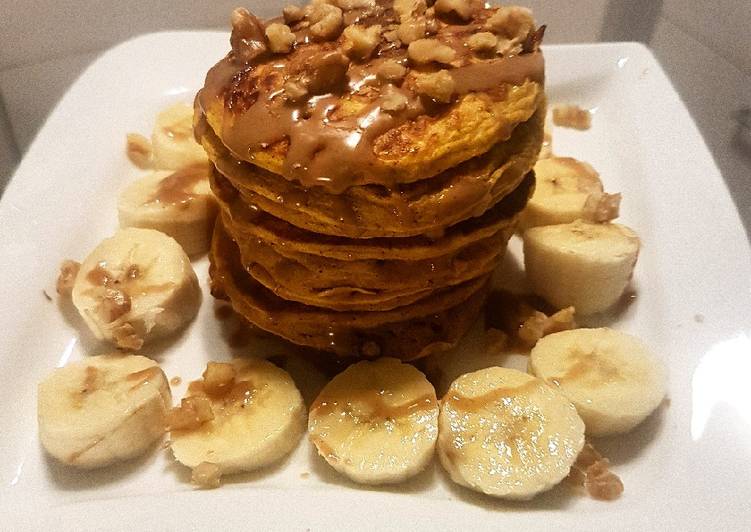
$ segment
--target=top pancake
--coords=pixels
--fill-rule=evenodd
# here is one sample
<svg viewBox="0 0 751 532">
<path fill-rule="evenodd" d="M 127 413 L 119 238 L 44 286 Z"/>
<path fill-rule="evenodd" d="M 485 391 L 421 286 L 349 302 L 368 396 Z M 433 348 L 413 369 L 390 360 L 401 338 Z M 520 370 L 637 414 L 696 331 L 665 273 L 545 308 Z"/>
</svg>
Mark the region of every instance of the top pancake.
<svg viewBox="0 0 751 532">
<path fill-rule="evenodd" d="M 509 138 L 517 125 L 527 121 L 543 103 L 543 60 L 538 48 L 541 31 L 535 31 L 532 19 L 505 12 L 512 8 L 487 8 L 479 1 L 440 3 L 428 9 L 423 1 L 338 0 L 337 5 L 354 9 L 343 9 L 318 1 L 288 19 L 291 51 L 277 54 L 279 26 L 264 25 L 243 9 L 233 13 L 232 51 L 210 70 L 197 99 L 199 110 L 235 159 L 251 163 L 307 187 L 316 185 L 336 194 L 354 185 L 377 184 L 389 187 L 428 178 L 486 152 Z M 338 28 L 323 38 L 320 33 L 322 11 L 329 22 L 339 16 Z M 361 51 L 364 31 L 375 37 L 374 45 L 368 54 Z M 438 7 L 449 3 L 467 7 L 444 13 Z"/>
</svg>

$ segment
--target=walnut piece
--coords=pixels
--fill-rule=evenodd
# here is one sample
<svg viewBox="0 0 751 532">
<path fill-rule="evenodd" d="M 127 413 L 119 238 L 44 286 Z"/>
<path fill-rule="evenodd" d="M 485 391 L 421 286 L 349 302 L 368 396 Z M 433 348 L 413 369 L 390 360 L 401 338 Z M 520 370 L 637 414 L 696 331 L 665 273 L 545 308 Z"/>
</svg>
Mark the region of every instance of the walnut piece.
<svg viewBox="0 0 751 532">
<path fill-rule="evenodd" d="M 582 130 L 588 130 L 591 126 L 591 114 L 589 110 L 580 108 L 579 106 L 568 104 L 560 104 L 553 107 L 552 115 L 554 124 L 558 126 Z"/>
<path fill-rule="evenodd" d="M 394 0 L 393 5 L 393 9 L 400 17 L 401 20 L 415 15 L 422 15 L 427 10 L 427 4 L 425 0 Z"/>
<path fill-rule="evenodd" d="M 98 309 L 98 311 L 102 316 L 106 323 L 111 323 L 126 315 L 131 309 L 131 298 L 127 293 L 121 290 L 113 288 L 105 288 L 104 292 L 104 296 Z"/>
<path fill-rule="evenodd" d="M 490 354 L 499 354 L 507 347 L 509 340 L 508 335 L 502 330 L 494 328 L 490 328 L 485 331 L 484 344 L 485 351 Z"/>
<path fill-rule="evenodd" d="M 232 387 L 236 374 L 236 370 L 232 364 L 213 362 L 209 362 L 203 374 L 203 386 L 205 391 L 210 395 L 223 395 Z"/>
<path fill-rule="evenodd" d="M 308 91 L 304 84 L 299 81 L 287 81 L 283 86 L 284 93 L 289 100 L 294 102 L 298 102 L 304 99 L 307 95 Z"/>
<path fill-rule="evenodd" d="M 342 47 L 342 51 L 348 56 L 354 59 L 365 60 L 369 58 L 379 44 L 382 27 L 378 25 L 367 27 L 360 25 L 351 25 L 344 29 L 344 41 Z"/>
<path fill-rule="evenodd" d="M 592 221 L 598 223 L 605 223 L 617 218 L 619 215 L 619 209 L 621 201 L 621 194 L 611 194 L 599 192 L 594 192 L 588 196 L 584 206 L 583 213 L 586 220 Z"/>
<path fill-rule="evenodd" d="M 431 74 L 422 74 L 417 76 L 415 82 L 416 93 L 427 96 L 438 102 L 445 103 L 450 102 L 455 90 L 455 83 L 453 78 L 447 70 L 441 70 Z"/>
<path fill-rule="evenodd" d="M 470 0 L 437 0 L 434 5 L 435 12 L 440 15 L 454 15 L 462 20 L 466 21 L 472 18 L 473 11 Z"/>
<path fill-rule="evenodd" d="M 319 2 L 310 4 L 304 8 L 306 18 L 311 22 L 310 31 L 312 37 L 318 40 L 331 40 L 337 37 L 341 31 L 343 22 L 343 14 L 341 9 L 337 6 L 326 3 Z"/>
<path fill-rule="evenodd" d="M 574 319 L 575 311 L 574 307 L 568 307 L 548 316 L 542 312 L 536 311 L 521 324 L 517 333 L 518 338 L 525 344 L 531 347 L 535 345 L 542 337 L 553 333 L 576 328 L 576 324 Z"/>
<path fill-rule="evenodd" d="M 56 290 L 59 295 L 64 296 L 70 296 L 74 285 L 75 279 L 80 269 L 81 265 L 79 262 L 71 260 L 64 260 L 60 266 L 60 272 L 56 282 Z"/>
<path fill-rule="evenodd" d="M 120 348 L 133 351 L 140 350 L 144 343 L 144 340 L 130 323 L 125 323 L 118 326 L 112 330 L 112 337 L 116 345 Z"/>
<path fill-rule="evenodd" d="M 408 99 L 403 93 L 395 89 L 393 85 L 388 85 L 384 90 L 382 94 L 382 98 L 380 107 L 385 111 L 391 113 L 402 111 L 407 107 Z"/>
<path fill-rule="evenodd" d="M 379 65 L 376 70 L 376 75 L 380 80 L 392 83 L 397 83 L 402 81 L 406 75 L 407 71 L 406 67 L 394 60 L 386 60 Z"/>
<path fill-rule="evenodd" d="M 265 33 L 269 43 L 270 50 L 275 53 L 289 53 L 291 50 L 296 40 L 295 35 L 287 25 L 278 23 L 272 23 L 266 28 Z"/>
<path fill-rule="evenodd" d="M 531 10 L 522 7 L 514 6 L 507 7 L 499 7 L 495 13 L 487 20 L 486 27 L 491 31 L 505 38 L 522 40 L 534 29 L 534 19 Z"/>
<path fill-rule="evenodd" d="M 203 489 L 211 489 L 218 488 L 221 483 L 221 470 L 218 465 L 208 462 L 202 462 L 192 470 L 191 478 L 191 482 L 195 485 Z"/>
<path fill-rule="evenodd" d="M 375 0 L 337 0 L 336 3 L 342 10 L 347 11 L 355 9 L 360 9 L 371 8 L 375 6 Z"/>
<path fill-rule="evenodd" d="M 471 35 L 466 42 L 470 50 L 474 52 L 487 52 L 492 50 L 494 51 L 497 45 L 498 41 L 497 37 L 492 32 L 482 32 Z"/>
<path fill-rule="evenodd" d="M 508 56 L 519 55 L 523 51 L 523 47 L 521 43 L 515 40 L 505 39 L 499 39 L 496 48 L 497 53 L 503 56 Z"/>
<path fill-rule="evenodd" d="M 179 407 L 172 408 L 167 414 L 166 421 L 169 430 L 190 430 L 199 428 L 204 423 L 214 418 L 211 402 L 208 398 L 200 396 L 191 396 L 182 399 Z"/>
<path fill-rule="evenodd" d="M 426 19 L 423 16 L 418 18 L 407 18 L 397 27 L 397 36 L 402 43 L 408 45 L 416 40 L 425 38 L 427 31 Z"/>
<path fill-rule="evenodd" d="M 294 5 L 290 5 L 283 8 L 283 17 L 286 24 L 292 24 L 301 21 L 305 17 L 305 13 L 301 7 Z"/>
<path fill-rule="evenodd" d="M 341 86 L 346 80 L 347 71 L 350 63 L 348 58 L 340 52 L 336 51 L 324 52 L 314 56 L 310 59 L 305 72 L 303 82 L 309 93 L 315 95 L 329 93 Z"/>
<path fill-rule="evenodd" d="M 436 39 L 419 39 L 409 44 L 408 55 L 411 60 L 418 64 L 426 64 L 432 62 L 445 63 L 449 63 L 455 59 L 456 53 L 454 49 L 442 43 Z"/>
<path fill-rule="evenodd" d="M 130 161 L 139 168 L 144 169 L 148 169 L 153 167 L 153 149 L 150 141 L 143 135 L 136 133 L 129 133 L 126 137 L 126 154 Z"/>
</svg>

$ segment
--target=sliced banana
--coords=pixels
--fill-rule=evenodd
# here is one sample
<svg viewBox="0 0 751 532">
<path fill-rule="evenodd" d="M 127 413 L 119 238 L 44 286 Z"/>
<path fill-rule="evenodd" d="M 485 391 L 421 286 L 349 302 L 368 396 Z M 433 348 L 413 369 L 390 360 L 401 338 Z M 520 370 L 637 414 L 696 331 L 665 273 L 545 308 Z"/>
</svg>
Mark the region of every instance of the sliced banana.
<svg viewBox="0 0 751 532">
<path fill-rule="evenodd" d="M 593 329 L 579 329 L 552 334 L 540 340 L 532 350 L 529 365 L 531 371 L 537 376 L 555 387 L 573 403 L 585 423 L 588 434 L 594 436 L 606 436 L 630 431 L 652 413 L 662 401 L 666 392 L 665 373 L 662 366 L 642 342 L 630 335 L 607 328 Z"/>
<path fill-rule="evenodd" d="M 524 229 L 534 227 L 569 223 L 579 219 L 601 222 L 609 221 L 617 217 L 620 203 L 620 195 L 605 194 L 598 174 L 589 164 L 568 157 L 549 157 L 538 161 L 535 166 L 536 184 L 535 190 L 526 207 L 521 218 L 520 227 Z"/>
<path fill-rule="evenodd" d="M 208 159 L 204 150 L 196 141 L 193 134 L 193 107 L 184 103 L 177 103 L 165 109 L 157 115 L 154 129 L 152 133 L 152 143 L 154 167 L 158 169 L 175 170 L 194 164 L 208 163 Z"/>
<path fill-rule="evenodd" d="M 235 359 L 230 363 L 209 363 L 203 379 L 190 384 L 188 397 L 183 400 L 182 406 L 168 415 L 168 423 L 171 427 L 171 448 L 176 460 L 193 469 L 203 464 L 215 464 L 222 475 L 259 469 L 280 459 L 295 448 L 305 431 L 306 410 L 302 397 L 289 374 L 271 363 L 260 359 Z"/>
<path fill-rule="evenodd" d="M 400 482 L 417 474 L 425 468 L 433 457 L 437 433 L 438 405 L 434 388 L 418 369 L 391 358 L 383 358 L 375 361 L 363 361 L 349 367 L 326 385 L 311 407 L 308 425 L 310 439 L 320 454 L 333 468 L 356 482 L 364 484 L 380 484 Z"/>
<path fill-rule="evenodd" d="M 185 167 L 175 171 L 158 171 L 144 177 L 131 184 L 121 192 L 118 202 L 120 227 L 138 227 L 158 230 L 174 238 L 191 257 L 208 251 L 211 236 L 218 209 L 216 201 L 210 189 L 208 177 L 209 165 L 201 163 Z"/>
<path fill-rule="evenodd" d="M 616 224 L 594 224 L 579 220 L 574 223 L 528 229 L 524 234 L 524 261 L 527 278 L 533 291 L 557 308 L 575 307 L 577 315 L 589 315 L 607 310 L 618 301 L 630 281 L 638 256 L 640 245 L 639 237 L 629 228 Z"/>
<path fill-rule="evenodd" d="M 201 293 L 195 273 L 186 254 L 177 242 L 169 236 L 151 229 L 128 228 L 119 230 L 115 235 L 102 241 L 83 262 L 76 277 L 72 292 L 73 303 L 86 323 L 97 338 L 111 342 L 122 348 L 134 350 L 140 349 L 146 341 L 172 333 L 184 325 L 196 315 L 201 299 Z"/>
<path fill-rule="evenodd" d="M 83 468 L 98 468 L 141 455 L 164 434 L 165 415 L 171 403 L 170 389 L 165 375 L 155 362 L 142 356 L 114 354 L 90 357 L 57 369 L 38 385 L 38 420 L 40 440 L 47 452 L 62 463 Z"/>
<path fill-rule="evenodd" d="M 493 367 L 463 375 L 453 382 L 442 401 L 439 422 L 438 453 L 441 462 L 453 481 L 474 490 L 496 497 L 508 499 L 527 500 L 553 487 L 566 477 L 584 444 L 584 424 L 569 400 L 541 380 L 520 371 L 497 367 Z"/>
</svg>

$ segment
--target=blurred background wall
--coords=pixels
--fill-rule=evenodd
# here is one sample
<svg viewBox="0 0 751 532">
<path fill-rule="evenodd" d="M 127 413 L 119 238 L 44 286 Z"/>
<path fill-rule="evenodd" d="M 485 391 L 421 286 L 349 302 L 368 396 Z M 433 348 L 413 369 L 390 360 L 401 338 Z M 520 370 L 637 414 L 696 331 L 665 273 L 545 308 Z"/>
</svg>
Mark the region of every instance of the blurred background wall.
<svg viewBox="0 0 751 532">
<path fill-rule="evenodd" d="M 638 41 L 647 44 L 654 52 L 689 108 L 726 179 L 749 233 L 751 228 L 751 39 L 751 0 L 717 0 L 710 2 L 699 0 L 518 0 L 534 9 L 538 20 L 549 25 L 545 43 L 586 43 L 602 41 Z M 264 17 L 274 14 L 278 2 L 258 0 L 222 0 L 189 2 L 174 0 L 115 2 L 107 0 L 0 0 L 0 191 L 48 114 L 68 87 L 102 51 L 117 43 L 139 34 L 162 30 L 187 29 L 227 29 L 230 10 L 237 5 L 245 5 Z"/>
</svg>

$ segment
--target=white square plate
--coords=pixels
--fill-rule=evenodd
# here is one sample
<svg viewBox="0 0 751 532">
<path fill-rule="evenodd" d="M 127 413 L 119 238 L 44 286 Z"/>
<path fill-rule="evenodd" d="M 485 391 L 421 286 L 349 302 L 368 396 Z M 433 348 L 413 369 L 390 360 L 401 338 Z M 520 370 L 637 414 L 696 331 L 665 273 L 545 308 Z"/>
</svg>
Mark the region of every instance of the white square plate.
<svg viewBox="0 0 751 532">
<path fill-rule="evenodd" d="M 226 33 L 192 32 L 145 35 L 116 47 L 97 60 L 70 89 L 38 135 L 4 195 L 0 208 L 0 428 L 0 512 L 4 526 L 60 529 L 119 528 L 309 528 L 428 529 L 501 528 L 549 529 L 553 526 L 582 529 L 609 528 L 741 529 L 751 521 L 751 389 L 750 294 L 751 264 L 748 242 L 722 179 L 688 113 L 650 52 L 638 43 L 546 47 L 550 100 L 572 102 L 595 110 L 593 129 L 587 132 L 554 129 L 555 153 L 585 159 L 601 172 L 607 189 L 624 193 L 622 220 L 638 232 L 645 243 L 635 277 L 636 300 L 611 321 L 615 326 L 644 338 L 664 359 L 670 371 L 670 403 L 630 436 L 600 443 L 627 487 L 622 499 L 608 504 L 577 496 L 560 487 L 528 504 L 511 504 L 480 497 L 452 484 L 436 464 L 409 484 L 379 489 L 358 488 L 335 475 L 304 440 L 284 463 L 213 491 L 194 490 L 164 450 L 104 472 L 79 473 L 60 468 L 46 458 L 38 443 L 36 431 L 36 383 L 58 364 L 107 349 L 90 340 L 66 305 L 45 299 L 43 289 L 52 295 L 58 264 L 64 258 L 81 258 L 116 227 L 116 193 L 137 174 L 124 155 L 125 132 L 150 131 L 156 111 L 175 100 L 191 101 L 208 68 L 229 49 Z M 199 316 L 179 338 L 152 351 L 170 377 L 178 375 L 185 381 L 198 377 L 206 360 L 231 356 L 226 329 L 215 319 L 206 287 L 206 259 L 195 263 L 206 295 Z M 269 341 L 248 348 L 267 356 L 282 348 Z M 299 367 L 298 382 L 308 396 L 314 386 L 299 378 L 309 370 Z M 181 397 L 184 384 L 173 392 Z"/>
</svg>

